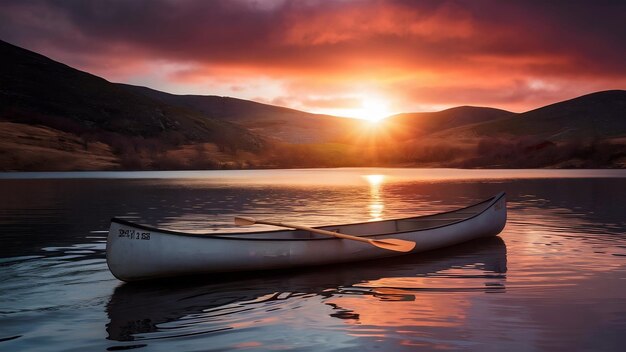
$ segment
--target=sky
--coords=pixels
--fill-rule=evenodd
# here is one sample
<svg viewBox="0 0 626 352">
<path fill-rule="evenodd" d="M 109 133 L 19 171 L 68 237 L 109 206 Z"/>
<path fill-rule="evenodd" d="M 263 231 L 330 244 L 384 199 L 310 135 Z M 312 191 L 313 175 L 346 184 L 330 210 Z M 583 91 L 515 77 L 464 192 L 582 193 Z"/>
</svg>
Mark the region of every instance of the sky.
<svg viewBox="0 0 626 352">
<path fill-rule="evenodd" d="M 450 1 L 305 0 L 299 1 L 272 0 L 182 1 L 159 0 L 109 1 L 69 0 L 62 1 L 0 0 L 0 39 L 43 54 L 53 59 L 113 81 L 145 86 L 172 93 L 229 96 L 319 113 L 373 119 L 400 112 L 435 111 L 462 105 L 487 106 L 520 112 L 600 90 L 626 89 L 626 1 L 533 1 L 462 0 Z"/>
</svg>

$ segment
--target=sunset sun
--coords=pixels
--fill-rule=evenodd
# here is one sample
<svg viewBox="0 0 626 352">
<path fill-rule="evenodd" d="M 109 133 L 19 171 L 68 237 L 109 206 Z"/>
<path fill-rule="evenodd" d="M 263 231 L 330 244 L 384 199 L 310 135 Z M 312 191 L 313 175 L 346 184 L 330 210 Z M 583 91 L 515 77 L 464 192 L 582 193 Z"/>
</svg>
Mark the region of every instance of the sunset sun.
<svg viewBox="0 0 626 352">
<path fill-rule="evenodd" d="M 358 105 L 348 108 L 332 109 L 324 111 L 334 115 L 364 120 L 374 123 L 378 122 L 393 114 L 391 113 L 388 102 L 384 99 L 375 95 L 365 95 L 358 99 Z"/>
<path fill-rule="evenodd" d="M 362 108 L 355 111 L 355 117 L 366 120 L 372 122 L 377 122 L 387 117 L 391 114 L 388 108 L 388 104 L 384 101 L 378 98 L 365 98 L 362 104 Z"/>
</svg>

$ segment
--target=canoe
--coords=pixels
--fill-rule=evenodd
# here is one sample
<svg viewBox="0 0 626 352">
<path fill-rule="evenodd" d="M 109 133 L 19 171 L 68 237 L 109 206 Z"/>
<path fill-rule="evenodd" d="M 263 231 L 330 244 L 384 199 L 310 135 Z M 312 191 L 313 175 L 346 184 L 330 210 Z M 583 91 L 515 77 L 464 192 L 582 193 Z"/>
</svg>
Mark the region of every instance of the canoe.
<svg viewBox="0 0 626 352">
<path fill-rule="evenodd" d="M 154 228 L 117 218 L 112 218 L 107 240 L 107 264 L 113 276 L 125 282 L 200 274 L 271 270 L 377 259 L 426 251 L 453 245 L 484 237 L 495 236 L 501 232 L 506 222 L 506 198 L 503 192 L 482 202 L 452 211 L 430 215 L 388 220 L 318 227 L 320 229 L 380 240 L 392 238 L 416 242 L 415 248 L 407 253 L 385 250 L 366 243 L 326 236 L 300 230 L 282 230 L 236 233 L 193 234 Z"/>
</svg>

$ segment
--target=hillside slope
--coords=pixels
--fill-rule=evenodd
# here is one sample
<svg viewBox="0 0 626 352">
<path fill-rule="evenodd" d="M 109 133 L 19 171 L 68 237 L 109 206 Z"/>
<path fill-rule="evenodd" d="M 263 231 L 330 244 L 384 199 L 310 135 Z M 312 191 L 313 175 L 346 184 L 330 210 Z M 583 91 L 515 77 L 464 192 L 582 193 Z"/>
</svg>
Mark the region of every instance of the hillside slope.
<svg viewBox="0 0 626 352">
<path fill-rule="evenodd" d="M 70 133 L 64 132 L 47 127 L 0 121 L 0 171 L 21 171 L 25 170 L 34 171 L 67 170 L 99 170 L 114 169 L 118 167 L 119 161 L 108 145 L 100 142 L 88 142 Z"/>
<path fill-rule="evenodd" d="M 134 94 L 99 77 L 77 70 L 33 52 L 0 41 L 0 56 L 2 60 L 0 67 L 0 119 L 19 123 L 38 124 L 54 128 L 61 131 L 97 139 L 111 139 L 110 133 L 123 137 L 157 138 L 163 143 L 179 144 L 189 142 L 210 142 L 232 149 L 256 150 L 260 148 L 262 140 L 241 127 L 221 120 L 211 119 L 195 111 L 159 102 L 139 94 Z"/>
<path fill-rule="evenodd" d="M 420 136 L 440 132 L 448 129 L 509 118 L 516 116 L 518 114 L 504 110 L 485 107 L 461 106 L 437 112 L 405 113 L 392 116 L 387 119 L 390 123 L 401 126 L 412 132 L 416 136 Z"/>
<path fill-rule="evenodd" d="M 297 144 L 306 143 L 320 143 L 333 142 L 345 139 L 345 131 L 356 128 L 363 123 L 363 121 L 325 115 L 313 114 L 292 109 L 228 97 L 206 95 L 177 95 L 163 92 L 145 87 L 122 84 L 118 84 L 119 87 L 139 95 L 143 95 L 152 99 L 171 105 L 194 110 L 202 113 L 207 117 L 236 123 L 246 127 L 255 133 L 284 142 Z"/>
<path fill-rule="evenodd" d="M 510 117 L 457 128 L 439 134 L 438 138 L 465 138 L 506 136 L 525 137 L 530 137 L 558 142 L 565 141 L 592 140 L 605 140 L 626 136 L 626 90 L 611 90 L 593 93 L 565 101 L 553 104 Z"/>
</svg>

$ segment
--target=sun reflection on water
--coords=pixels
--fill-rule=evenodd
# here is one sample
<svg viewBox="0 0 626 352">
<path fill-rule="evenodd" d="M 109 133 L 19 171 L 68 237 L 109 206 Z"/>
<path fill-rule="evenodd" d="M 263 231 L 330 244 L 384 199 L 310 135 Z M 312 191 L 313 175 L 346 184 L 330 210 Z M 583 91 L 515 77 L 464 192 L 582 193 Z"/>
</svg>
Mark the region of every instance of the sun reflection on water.
<svg viewBox="0 0 626 352">
<path fill-rule="evenodd" d="M 381 187 L 385 179 L 385 175 L 375 174 L 370 175 L 365 175 L 363 176 L 367 181 L 370 187 L 370 198 L 368 206 L 369 211 L 370 221 L 375 221 L 382 220 L 382 217 L 384 209 L 384 204 L 383 200 L 381 196 Z"/>
</svg>

